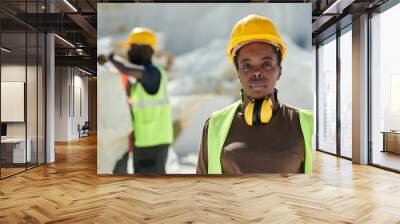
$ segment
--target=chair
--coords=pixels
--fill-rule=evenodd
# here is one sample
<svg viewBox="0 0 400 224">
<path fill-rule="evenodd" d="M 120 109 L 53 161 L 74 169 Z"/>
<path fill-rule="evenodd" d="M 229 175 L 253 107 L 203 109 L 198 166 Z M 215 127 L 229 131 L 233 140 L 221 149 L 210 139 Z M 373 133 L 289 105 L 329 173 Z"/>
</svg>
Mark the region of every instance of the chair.
<svg viewBox="0 0 400 224">
<path fill-rule="evenodd" d="M 84 125 L 80 127 L 79 123 L 78 126 L 79 138 L 82 137 L 86 137 L 90 134 L 88 133 L 90 128 L 89 121 L 85 121 Z"/>
</svg>

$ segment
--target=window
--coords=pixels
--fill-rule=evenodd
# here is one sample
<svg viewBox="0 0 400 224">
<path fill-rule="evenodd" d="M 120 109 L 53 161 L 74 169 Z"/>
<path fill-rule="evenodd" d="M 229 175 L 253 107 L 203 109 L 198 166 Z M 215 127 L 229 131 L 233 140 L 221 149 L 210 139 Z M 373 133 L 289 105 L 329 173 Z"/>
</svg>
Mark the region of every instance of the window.
<svg viewBox="0 0 400 224">
<path fill-rule="evenodd" d="M 323 45 L 318 48 L 319 61 L 318 73 L 319 77 L 318 90 L 318 118 L 319 116 L 318 123 L 318 139 L 318 146 L 320 150 L 332 153 L 336 153 L 336 40 L 334 39 L 329 42 Z"/>
<path fill-rule="evenodd" d="M 349 31 L 341 35 L 340 40 L 340 142 L 341 156 L 352 158 L 352 33 L 350 29 Z"/>
<path fill-rule="evenodd" d="M 371 20 L 372 30 L 372 46 L 372 50 L 371 97 L 371 117 L 372 123 L 371 127 L 372 143 L 372 163 L 376 165 L 382 166 L 393 169 L 400 170 L 400 99 L 400 64 L 398 60 L 398 52 L 400 52 L 400 33 L 393 27 L 397 27 L 400 20 L 400 3 L 380 14 L 375 14 Z"/>
</svg>

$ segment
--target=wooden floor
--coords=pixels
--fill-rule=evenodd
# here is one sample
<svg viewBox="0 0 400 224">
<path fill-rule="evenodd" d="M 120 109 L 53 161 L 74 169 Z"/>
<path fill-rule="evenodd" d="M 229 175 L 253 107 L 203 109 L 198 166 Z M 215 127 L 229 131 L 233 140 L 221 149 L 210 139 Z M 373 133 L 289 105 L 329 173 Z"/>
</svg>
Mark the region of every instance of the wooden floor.
<svg viewBox="0 0 400 224">
<path fill-rule="evenodd" d="M 67 144 L 56 144 L 56 163 L 39 167 L 0 181 L 0 223 L 173 223 L 350 223 L 400 223 L 400 175 L 368 166 L 352 165 L 350 161 L 336 158 L 319 152 L 314 155 L 315 172 L 312 176 L 300 175 L 292 175 L 285 177 L 278 175 L 252 175 L 228 177 L 177 177 L 97 176 L 96 171 L 96 138 L 91 137 Z"/>
<path fill-rule="evenodd" d="M 391 152 L 387 152 L 375 151 L 373 157 L 373 163 L 379 165 L 391 168 L 392 169 L 400 170 L 400 154 L 396 154 Z"/>
<path fill-rule="evenodd" d="M 24 168 L 3 168 L 5 167 L 1 168 L 1 178 L 2 178 L 18 173 L 26 170 L 25 166 Z"/>
<path fill-rule="evenodd" d="M 17 166 L 19 167 L 2 167 L 1 170 L 1 178 L 5 178 L 12 175 L 22 172 L 28 169 L 31 169 L 37 166 L 37 164 L 30 164 L 28 163 L 26 168 L 24 164 L 20 165 Z"/>
</svg>

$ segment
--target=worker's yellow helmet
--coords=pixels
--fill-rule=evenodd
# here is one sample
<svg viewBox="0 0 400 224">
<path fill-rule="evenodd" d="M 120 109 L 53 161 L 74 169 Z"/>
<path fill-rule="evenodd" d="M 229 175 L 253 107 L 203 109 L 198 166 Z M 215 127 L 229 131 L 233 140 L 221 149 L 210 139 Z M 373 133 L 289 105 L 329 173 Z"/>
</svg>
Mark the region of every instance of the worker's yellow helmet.
<svg viewBox="0 0 400 224">
<path fill-rule="evenodd" d="M 281 38 L 278 30 L 274 23 L 269 19 L 265 17 L 257 15 L 248 15 L 242 19 L 237 22 L 234 26 L 232 30 L 229 43 L 227 49 L 226 48 L 228 58 L 232 62 L 235 55 L 237 51 L 243 46 L 248 43 L 258 41 L 266 42 L 280 49 L 283 60 L 286 54 L 286 46 Z"/>
<path fill-rule="evenodd" d="M 121 42 L 121 46 L 129 47 L 133 44 L 138 44 L 149 45 L 155 51 L 157 48 L 157 41 L 155 33 L 150 29 L 141 27 L 137 27 L 132 30 L 127 40 Z"/>
</svg>

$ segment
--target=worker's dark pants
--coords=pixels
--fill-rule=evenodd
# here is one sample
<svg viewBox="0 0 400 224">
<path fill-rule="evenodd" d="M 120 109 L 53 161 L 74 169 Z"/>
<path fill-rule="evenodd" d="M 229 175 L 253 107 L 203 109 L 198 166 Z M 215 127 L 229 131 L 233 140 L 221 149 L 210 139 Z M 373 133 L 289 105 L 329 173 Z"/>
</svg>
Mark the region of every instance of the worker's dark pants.
<svg viewBox="0 0 400 224">
<path fill-rule="evenodd" d="M 133 155 L 134 159 L 134 174 L 165 174 L 165 166 L 168 154 L 169 144 L 164 145 L 160 145 L 149 147 L 137 147 L 135 146 Z"/>
<path fill-rule="evenodd" d="M 127 174 L 127 165 L 129 157 L 129 152 L 126 152 L 116 163 L 113 172 L 115 174 Z"/>
<path fill-rule="evenodd" d="M 168 144 L 164 145 L 160 145 L 151 147 L 137 147 L 135 146 L 133 155 L 134 159 L 134 174 L 165 174 L 165 166 L 168 154 L 168 150 L 169 146 Z M 114 168 L 113 173 L 116 174 L 127 174 L 127 165 L 129 154 L 127 151 L 122 157 L 122 158 L 118 160 Z"/>
</svg>

